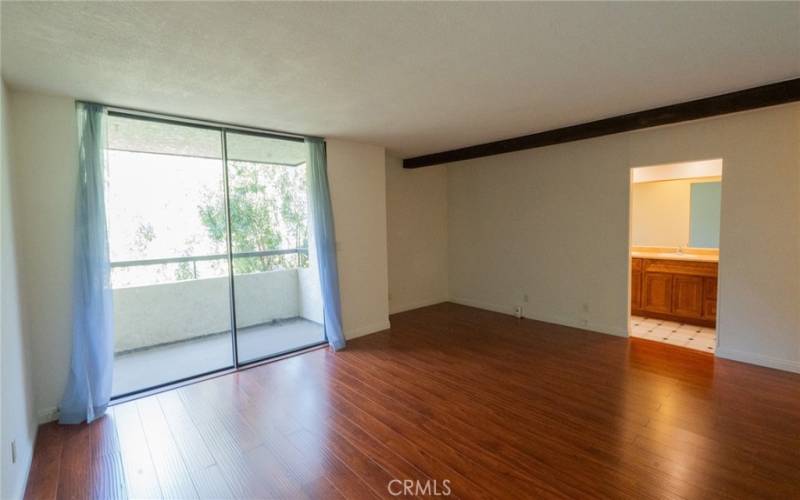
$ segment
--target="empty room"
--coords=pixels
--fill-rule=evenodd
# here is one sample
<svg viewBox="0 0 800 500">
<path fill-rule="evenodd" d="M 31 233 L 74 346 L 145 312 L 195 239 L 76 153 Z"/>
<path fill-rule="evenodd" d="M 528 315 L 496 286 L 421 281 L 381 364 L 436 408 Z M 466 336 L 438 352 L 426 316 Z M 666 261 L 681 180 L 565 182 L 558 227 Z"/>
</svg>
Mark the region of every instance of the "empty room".
<svg viewBox="0 0 800 500">
<path fill-rule="evenodd" d="M 565 498 L 800 498 L 800 2 L 59 2 L 0 1 L 2 147 L 0 186 L 1 383 L 0 498 L 7 499 Z"/>
</svg>

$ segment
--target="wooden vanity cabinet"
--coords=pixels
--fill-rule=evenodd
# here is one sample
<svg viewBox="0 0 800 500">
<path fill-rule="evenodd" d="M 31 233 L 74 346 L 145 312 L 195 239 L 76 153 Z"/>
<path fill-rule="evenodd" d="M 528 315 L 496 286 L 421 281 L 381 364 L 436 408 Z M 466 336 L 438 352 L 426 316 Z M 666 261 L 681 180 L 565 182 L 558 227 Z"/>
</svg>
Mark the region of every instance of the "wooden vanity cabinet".
<svg viewBox="0 0 800 500">
<path fill-rule="evenodd" d="M 703 305 L 703 318 L 715 321 L 716 319 L 717 297 L 717 280 L 715 276 L 714 278 L 704 278 Z"/>
<path fill-rule="evenodd" d="M 673 282 L 672 275 L 666 273 L 652 272 L 643 273 L 642 295 L 643 299 L 642 304 L 642 309 L 649 311 L 670 314 L 672 305 L 672 288 Z"/>
<path fill-rule="evenodd" d="M 682 317 L 699 318 L 702 316 L 703 308 L 703 277 L 676 274 L 672 276 L 673 284 L 672 306 L 671 313 Z"/>
<path fill-rule="evenodd" d="M 633 314 L 707 326 L 715 326 L 717 290 L 717 270 L 718 266 L 716 262 L 633 258 L 631 268 L 631 309 Z"/>
<path fill-rule="evenodd" d="M 642 259 L 633 258 L 632 262 L 631 271 L 631 308 L 634 310 L 641 309 L 642 293 Z"/>
</svg>

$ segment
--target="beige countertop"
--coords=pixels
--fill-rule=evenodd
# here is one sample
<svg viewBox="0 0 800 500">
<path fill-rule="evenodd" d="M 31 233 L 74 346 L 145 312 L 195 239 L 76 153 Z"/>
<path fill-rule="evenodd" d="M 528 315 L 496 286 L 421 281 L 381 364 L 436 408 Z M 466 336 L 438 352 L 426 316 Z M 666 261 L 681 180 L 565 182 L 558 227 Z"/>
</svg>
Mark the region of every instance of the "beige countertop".
<svg viewBox="0 0 800 500">
<path fill-rule="evenodd" d="M 632 251 L 631 256 L 635 258 L 666 259 L 665 260 L 695 261 L 710 262 L 718 262 L 719 259 L 718 255 L 708 254 L 698 254 L 687 252 L 680 253 L 676 252 L 660 252 L 638 251 Z"/>
</svg>

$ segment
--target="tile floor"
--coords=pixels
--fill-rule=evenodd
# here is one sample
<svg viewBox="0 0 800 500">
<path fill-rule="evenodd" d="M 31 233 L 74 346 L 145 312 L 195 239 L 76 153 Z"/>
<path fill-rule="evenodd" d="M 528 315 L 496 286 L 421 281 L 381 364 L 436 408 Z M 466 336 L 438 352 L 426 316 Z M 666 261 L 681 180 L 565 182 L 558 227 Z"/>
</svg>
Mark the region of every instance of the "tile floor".
<svg viewBox="0 0 800 500">
<path fill-rule="evenodd" d="M 662 342 L 711 353 L 714 353 L 716 344 L 716 332 L 714 328 L 704 327 L 665 320 L 635 316 L 631 316 L 631 336 Z"/>
</svg>

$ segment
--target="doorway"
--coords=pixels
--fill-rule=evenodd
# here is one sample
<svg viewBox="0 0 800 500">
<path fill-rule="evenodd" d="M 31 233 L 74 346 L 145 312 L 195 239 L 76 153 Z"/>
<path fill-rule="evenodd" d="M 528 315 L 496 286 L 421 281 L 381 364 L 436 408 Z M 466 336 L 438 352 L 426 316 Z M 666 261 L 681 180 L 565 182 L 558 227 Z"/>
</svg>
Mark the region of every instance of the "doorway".
<svg viewBox="0 0 800 500">
<path fill-rule="evenodd" d="M 325 342 L 321 293 L 310 231 L 306 174 L 306 147 L 302 139 L 183 121 L 165 117 L 115 111 L 109 113 L 108 124 L 106 208 L 109 231 L 115 330 L 113 397 L 118 398 L 259 361 Z"/>
<path fill-rule="evenodd" d="M 630 289 L 629 336 L 683 347 L 713 354 L 717 345 L 717 302 L 722 173 L 722 159 L 698 161 L 632 168 L 630 187 L 630 245 L 629 249 Z"/>
</svg>

